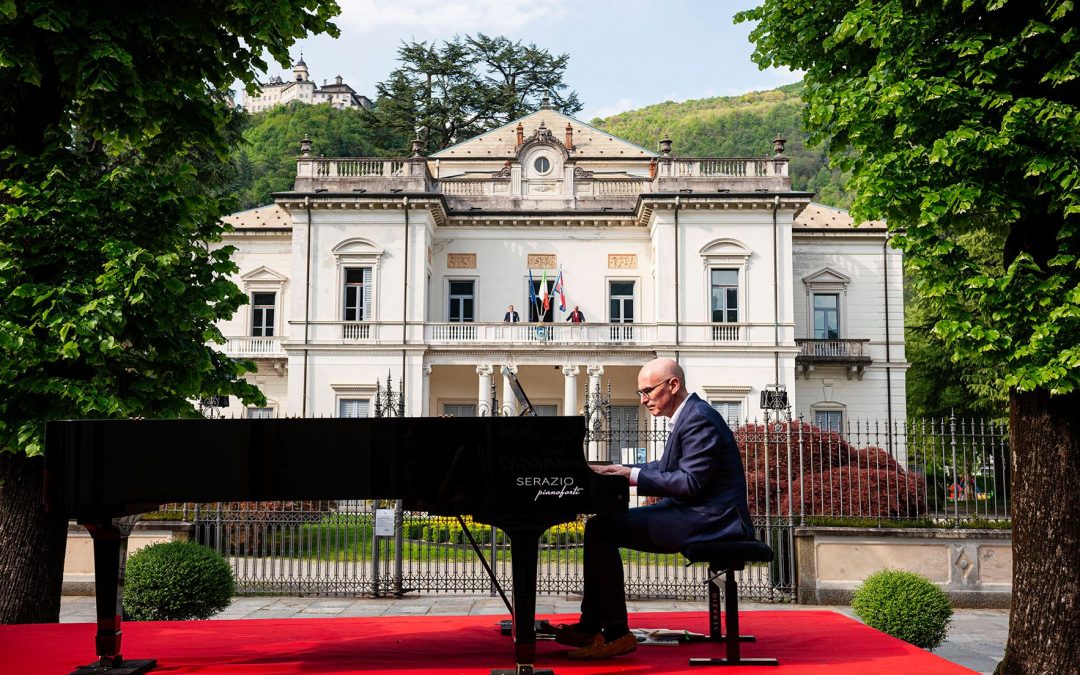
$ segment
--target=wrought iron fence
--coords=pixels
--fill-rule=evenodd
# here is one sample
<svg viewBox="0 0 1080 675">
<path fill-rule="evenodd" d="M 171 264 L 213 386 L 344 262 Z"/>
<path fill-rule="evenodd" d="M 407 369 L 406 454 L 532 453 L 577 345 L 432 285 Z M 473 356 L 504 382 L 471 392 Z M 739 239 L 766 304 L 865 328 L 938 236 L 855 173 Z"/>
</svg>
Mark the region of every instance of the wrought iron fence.
<svg viewBox="0 0 1080 675">
<path fill-rule="evenodd" d="M 730 421 L 746 470 L 748 500 L 759 538 L 771 545 L 778 555 L 772 564 L 748 567 L 741 575 L 740 589 L 747 598 L 791 603 L 797 596 L 793 530 L 801 524 L 852 518 L 912 522 L 1010 518 L 1007 433 L 1003 425 L 991 421 L 951 419 L 881 422 L 853 422 L 841 428 L 823 428 L 781 416 L 759 422 Z M 494 593 L 491 583 L 457 520 L 401 511 L 399 502 L 354 501 L 191 504 L 182 513 L 195 523 L 197 540 L 223 553 L 233 564 L 239 594 L 398 595 L 407 592 L 444 593 Z M 606 403 L 590 403 L 584 451 L 588 457 L 627 462 L 659 459 L 668 432 L 657 420 L 615 415 Z M 705 569 L 689 565 L 679 554 L 649 554 L 624 551 L 627 596 L 633 598 L 705 598 Z M 549 529 L 541 543 L 537 591 L 542 594 L 580 594 L 583 519 Z M 500 530 L 464 520 L 504 588 L 510 584 L 509 545 Z M 377 509 L 395 520 L 391 536 L 376 535 Z M 387 415 L 400 408 L 388 399 L 377 407 Z M 632 493 L 632 506 L 645 502 Z"/>
</svg>

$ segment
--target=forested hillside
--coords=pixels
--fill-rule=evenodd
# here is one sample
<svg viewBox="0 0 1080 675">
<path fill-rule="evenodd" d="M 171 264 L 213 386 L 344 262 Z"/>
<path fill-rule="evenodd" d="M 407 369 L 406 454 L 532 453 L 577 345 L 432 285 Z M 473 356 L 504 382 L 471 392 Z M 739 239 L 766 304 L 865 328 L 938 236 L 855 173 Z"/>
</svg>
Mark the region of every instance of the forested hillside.
<svg viewBox="0 0 1080 675">
<path fill-rule="evenodd" d="M 733 97 L 720 97 L 680 102 L 665 102 L 606 118 L 591 120 L 591 124 L 647 148 L 654 148 L 666 132 L 673 141 L 675 155 L 686 157 L 747 157 L 771 155 L 775 134 L 780 133 L 788 140 L 785 154 L 791 158 L 790 169 L 794 189 L 816 192 L 815 201 L 844 208 L 850 205 L 850 195 L 844 191 L 839 171 L 828 169 L 823 146 L 808 147 L 801 123 L 801 83 Z M 411 139 L 395 136 L 380 122 L 379 114 L 361 110 L 342 110 L 296 103 L 251 116 L 243 137 L 246 141 L 237 158 L 240 185 L 237 190 L 244 209 L 272 202 L 271 193 L 292 189 L 299 141 L 306 133 L 312 140 L 316 154 L 328 156 L 359 156 L 400 155 Z"/>
<path fill-rule="evenodd" d="M 606 118 L 590 120 L 591 124 L 647 148 L 655 149 L 659 140 L 666 134 L 673 140 L 673 153 L 682 157 L 752 157 L 772 154 L 772 139 L 779 133 L 788 140 L 785 153 L 791 160 L 789 167 L 794 189 L 816 192 L 815 201 L 844 208 L 850 205 L 851 197 L 844 190 L 840 171 L 828 169 L 824 146 L 808 146 L 801 122 L 801 82 L 776 89 L 729 97 L 718 97 L 677 103 L 668 101 Z"/>
</svg>

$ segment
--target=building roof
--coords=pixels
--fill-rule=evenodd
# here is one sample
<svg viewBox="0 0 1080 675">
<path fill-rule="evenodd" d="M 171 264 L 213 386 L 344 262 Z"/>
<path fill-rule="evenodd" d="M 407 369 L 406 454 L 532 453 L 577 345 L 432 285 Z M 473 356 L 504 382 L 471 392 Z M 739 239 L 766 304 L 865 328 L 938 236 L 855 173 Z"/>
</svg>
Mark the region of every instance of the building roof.
<svg viewBox="0 0 1080 675">
<path fill-rule="evenodd" d="M 222 221 L 238 229 L 258 229 L 291 228 L 292 224 L 291 218 L 286 210 L 277 204 L 270 205 L 254 208 L 230 214 L 222 218 Z"/>
<path fill-rule="evenodd" d="M 853 219 L 847 210 L 837 208 L 814 202 L 810 202 L 796 217 L 793 223 L 794 229 L 831 229 L 838 230 L 851 229 L 856 227 Z M 859 223 L 857 229 L 870 230 L 886 230 L 886 222 L 878 220 Z"/>
<path fill-rule="evenodd" d="M 657 157 L 658 154 L 550 108 L 542 108 L 521 118 L 429 155 L 433 159 L 483 159 L 510 158 L 515 156 L 517 147 L 516 127 L 520 123 L 523 128 L 524 140 L 528 141 L 542 125 L 560 142 L 564 141 L 566 126 L 570 125 L 572 129 L 573 150 L 569 153 L 571 157 L 639 159 Z"/>
</svg>

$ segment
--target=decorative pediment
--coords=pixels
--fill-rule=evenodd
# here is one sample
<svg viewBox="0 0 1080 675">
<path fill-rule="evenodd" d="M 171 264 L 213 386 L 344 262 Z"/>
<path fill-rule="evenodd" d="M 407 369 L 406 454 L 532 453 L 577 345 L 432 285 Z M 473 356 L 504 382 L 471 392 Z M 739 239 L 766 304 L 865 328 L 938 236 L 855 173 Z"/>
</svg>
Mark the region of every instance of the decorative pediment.
<svg viewBox="0 0 1080 675">
<path fill-rule="evenodd" d="M 434 153 L 428 159 L 443 161 L 442 170 L 449 171 L 448 166 L 445 162 L 459 159 L 471 162 L 478 160 L 504 160 L 520 157 L 519 150 L 526 146 L 531 147 L 548 145 L 563 152 L 569 149 L 575 158 L 617 158 L 624 159 L 657 157 L 656 153 L 550 108 L 538 110 L 523 117 Z"/>
<path fill-rule="evenodd" d="M 524 157 L 529 150 L 538 146 L 544 146 L 551 147 L 561 153 L 564 161 L 569 158 L 569 152 L 565 145 L 557 139 L 555 137 L 551 130 L 546 127 L 545 123 L 542 119 L 538 128 L 536 128 L 532 135 L 526 138 L 516 148 L 516 153 L 519 160 Z"/>
<path fill-rule="evenodd" d="M 843 287 L 848 285 L 851 281 L 850 277 L 830 268 L 826 267 L 810 275 L 803 277 L 804 284 L 811 286 L 826 286 L 830 285 Z"/>
<path fill-rule="evenodd" d="M 244 274 L 239 278 L 246 284 L 257 283 L 284 284 L 289 278 L 265 266 L 261 266 Z"/>
<path fill-rule="evenodd" d="M 339 265 L 368 265 L 377 267 L 383 251 L 375 246 L 374 242 L 361 238 L 350 238 L 339 243 L 331 250 Z"/>
<path fill-rule="evenodd" d="M 706 267 L 728 264 L 732 265 L 743 266 L 752 254 L 751 249 L 738 240 L 729 238 L 720 238 L 712 241 L 700 249 L 700 254 Z"/>
</svg>

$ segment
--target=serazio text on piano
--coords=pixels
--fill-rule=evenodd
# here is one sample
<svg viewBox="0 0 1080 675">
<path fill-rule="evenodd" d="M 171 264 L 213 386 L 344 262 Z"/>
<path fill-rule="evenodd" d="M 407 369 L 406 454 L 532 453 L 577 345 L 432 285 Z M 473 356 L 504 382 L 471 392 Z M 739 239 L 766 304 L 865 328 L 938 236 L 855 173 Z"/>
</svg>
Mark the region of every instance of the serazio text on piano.
<svg viewBox="0 0 1080 675">
<path fill-rule="evenodd" d="M 582 493 L 583 488 L 575 484 L 575 479 L 571 476 L 529 476 L 523 477 L 519 476 L 516 480 L 517 486 L 522 487 L 536 486 L 541 488 L 536 494 L 533 501 L 537 501 L 542 497 L 552 497 L 561 498 L 565 496 L 576 496 Z M 557 489 L 543 489 L 545 488 L 559 488 Z"/>
</svg>

